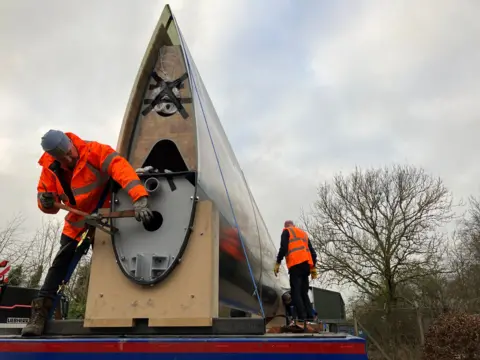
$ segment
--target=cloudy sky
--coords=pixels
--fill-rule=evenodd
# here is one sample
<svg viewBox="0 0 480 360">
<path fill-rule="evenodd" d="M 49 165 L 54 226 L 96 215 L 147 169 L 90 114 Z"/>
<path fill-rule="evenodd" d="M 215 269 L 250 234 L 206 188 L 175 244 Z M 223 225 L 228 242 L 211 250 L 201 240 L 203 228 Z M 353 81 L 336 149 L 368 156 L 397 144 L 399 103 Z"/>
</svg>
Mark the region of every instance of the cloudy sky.
<svg viewBox="0 0 480 360">
<path fill-rule="evenodd" d="M 314 201 L 316 185 L 340 171 L 348 172 L 355 166 L 379 166 L 393 162 L 412 163 L 442 177 L 458 197 L 480 193 L 480 169 L 476 156 L 480 151 L 478 136 L 480 128 L 480 45 L 479 1 L 474 0 L 346 1 L 286 0 L 171 0 L 171 6 L 272 236 L 277 244 L 285 218 L 297 219 L 301 206 L 307 207 Z M 138 67 L 165 2 L 149 0 L 136 1 L 114 0 L 70 2 L 60 1 L 7 0 L 0 2 L 0 180 L 1 195 L 0 222 L 4 223 L 20 210 L 27 217 L 26 230 L 35 230 L 43 216 L 36 207 L 36 186 L 39 174 L 40 137 L 48 129 L 57 128 L 116 146 L 124 111 Z"/>
</svg>

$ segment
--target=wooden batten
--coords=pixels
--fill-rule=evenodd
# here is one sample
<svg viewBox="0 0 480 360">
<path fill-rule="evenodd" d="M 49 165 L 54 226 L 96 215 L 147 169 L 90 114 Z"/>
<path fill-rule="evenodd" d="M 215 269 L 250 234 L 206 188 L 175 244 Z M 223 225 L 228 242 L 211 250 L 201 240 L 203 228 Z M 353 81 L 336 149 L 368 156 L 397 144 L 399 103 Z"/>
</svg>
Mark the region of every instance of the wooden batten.
<svg viewBox="0 0 480 360">
<path fill-rule="evenodd" d="M 218 212 L 211 201 L 201 201 L 197 203 L 195 219 L 189 242 L 181 261 L 165 280 L 153 286 L 143 286 L 136 284 L 123 275 L 116 262 L 110 237 L 103 232 L 97 231 L 92 260 L 84 324 L 85 327 L 132 327 L 135 319 L 148 319 L 149 326 L 171 327 L 176 326 L 211 326 L 213 318 L 218 317 L 218 286 L 219 262 L 218 258 L 219 246 L 218 234 L 219 222 Z"/>
</svg>

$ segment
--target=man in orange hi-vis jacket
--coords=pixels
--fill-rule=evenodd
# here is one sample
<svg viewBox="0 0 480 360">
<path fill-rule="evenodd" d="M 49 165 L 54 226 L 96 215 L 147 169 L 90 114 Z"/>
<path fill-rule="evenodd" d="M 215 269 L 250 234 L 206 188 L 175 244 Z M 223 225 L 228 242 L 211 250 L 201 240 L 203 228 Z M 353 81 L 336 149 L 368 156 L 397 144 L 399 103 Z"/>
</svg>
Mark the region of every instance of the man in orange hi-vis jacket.
<svg viewBox="0 0 480 360">
<path fill-rule="evenodd" d="M 87 141 L 83 140 L 73 133 L 66 133 L 56 130 L 50 130 L 42 138 L 41 144 L 44 152 L 38 162 L 42 167 L 37 189 L 37 204 L 41 211 L 48 214 L 56 214 L 60 210 L 53 205 L 55 201 L 60 201 L 69 206 L 90 214 L 99 207 L 109 207 L 110 196 L 106 197 L 103 204 L 99 204 L 111 178 L 129 194 L 133 201 L 136 220 L 148 223 L 152 218 L 152 213 L 148 206 L 148 194 L 135 171 L 128 161 L 113 150 L 110 146 L 94 141 Z M 83 217 L 70 212 L 66 216 L 60 242 L 60 250 L 56 255 L 40 290 L 37 298 L 32 301 L 32 313 L 29 322 L 22 330 L 22 335 L 42 335 L 46 320 L 52 306 L 59 286 L 67 274 L 70 263 L 73 258 L 80 237 L 86 229 Z"/>
<path fill-rule="evenodd" d="M 285 256 L 290 279 L 291 295 L 297 314 L 299 320 L 313 320 L 313 310 L 308 296 L 309 284 L 309 274 L 314 280 L 317 276 L 316 267 L 317 255 L 309 240 L 306 232 L 294 225 L 292 220 L 285 221 L 283 230 L 281 236 L 281 243 L 274 268 L 274 272 L 277 277 L 282 260 Z"/>
</svg>

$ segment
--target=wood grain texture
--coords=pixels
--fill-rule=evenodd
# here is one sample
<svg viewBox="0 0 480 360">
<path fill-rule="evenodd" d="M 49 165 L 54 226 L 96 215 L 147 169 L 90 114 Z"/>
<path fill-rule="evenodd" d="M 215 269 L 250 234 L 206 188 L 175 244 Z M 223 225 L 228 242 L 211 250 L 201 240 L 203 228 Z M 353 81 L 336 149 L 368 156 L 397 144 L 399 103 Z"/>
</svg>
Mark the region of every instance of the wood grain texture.
<svg viewBox="0 0 480 360">
<path fill-rule="evenodd" d="M 143 286 L 135 284 L 122 273 L 117 264 L 109 236 L 102 232 L 97 231 L 92 260 L 84 324 L 85 327 L 131 327 L 134 319 L 149 318 L 149 326 L 210 326 L 213 318 L 218 317 L 218 305 L 219 243 L 218 235 L 219 221 L 218 212 L 211 201 L 202 201 L 197 204 L 195 219 L 189 242 L 181 262 L 165 280 L 154 286 Z"/>
<path fill-rule="evenodd" d="M 132 148 L 127 158 L 135 168 L 142 166 L 144 161 L 155 144 L 160 140 L 167 139 L 173 141 L 179 150 L 188 168 L 191 170 L 197 169 L 196 125 L 193 106 L 190 102 L 183 105 L 189 116 L 185 119 L 178 112 L 173 115 L 166 117 L 161 116 L 154 111 L 149 112 L 146 116 L 141 116 L 136 126 L 136 130 L 130 134 L 124 134 L 124 136 L 133 136 Z M 156 73 L 166 81 L 172 81 L 181 77 L 186 71 L 183 59 L 182 51 L 180 46 L 164 46 L 160 50 L 158 59 L 155 66 Z M 183 88 L 179 89 L 180 94 L 180 98 L 191 98 L 190 82 L 187 78 L 183 83 Z M 154 97 L 152 94 L 153 90 L 148 90 L 145 95 L 145 98 L 150 99 Z"/>
<path fill-rule="evenodd" d="M 127 155 L 130 140 L 135 128 L 136 119 L 141 109 L 143 99 L 143 95 L 150 80 L 151 70 L 158 59 L 158 53 L 161 47 L 172 45 L 166 28 L 169 19 L 172 15 L 168 4 L 164 9 L 154 31 L 150 40 L 136 76 L 129 98 L 120 131 L 117 146 L 117 152 L 126 157 Z"/>
</svg>

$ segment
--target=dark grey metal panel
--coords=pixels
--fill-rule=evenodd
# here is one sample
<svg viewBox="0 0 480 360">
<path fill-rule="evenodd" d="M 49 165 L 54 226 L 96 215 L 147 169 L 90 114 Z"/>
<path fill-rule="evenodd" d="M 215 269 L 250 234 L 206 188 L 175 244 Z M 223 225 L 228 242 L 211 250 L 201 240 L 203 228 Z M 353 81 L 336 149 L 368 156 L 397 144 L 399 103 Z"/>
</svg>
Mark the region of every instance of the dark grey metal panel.
<svg viewBox="0 0 480 360">
<path fill-rule="evenodd" d="M 345 319 L 346 315 L 345 312 L 345 305 L 342 297 L 340 293 L 329 290 L 313 287 L 312 288 L 313 295 L 314 301 L 314 306 L 318 314 L 319 319 Z"/>
<path fill-rule="evenodd" d="M 195 193 L 195 187 L 187 177 L 188 173 L 167 174 L 153 173 L 147 173 L 139 175 L 149 194 L 149 204 L 154 214 L 154 219 L 150 225 L 146 226 L 132 218 L 113 219 L 112 224 L 120 230 L 112 238 L 116 258 L 123 273 L 134 281 L 141 284 L 153 284 L 158 282 L 166 276 L 173 268 L 181 257 L 188 237 L 193 216 Z M 112 207 L 114 211 L 128 210 L 132 208 L 132 201 L 130 196 L 122 190 L 114 195 Z"/>
</svg>

